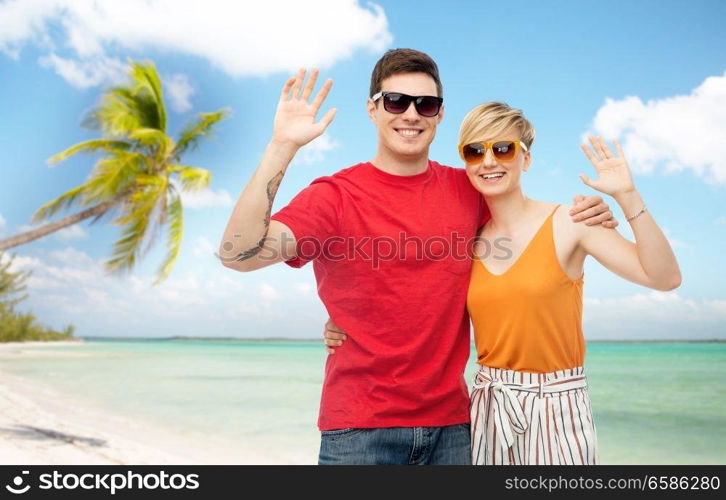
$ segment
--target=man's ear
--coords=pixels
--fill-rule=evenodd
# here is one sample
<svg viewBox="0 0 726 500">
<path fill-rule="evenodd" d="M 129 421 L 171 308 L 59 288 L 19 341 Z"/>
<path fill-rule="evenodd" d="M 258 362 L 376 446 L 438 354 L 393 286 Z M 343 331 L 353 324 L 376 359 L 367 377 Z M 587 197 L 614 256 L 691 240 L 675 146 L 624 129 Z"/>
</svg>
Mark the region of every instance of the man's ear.
<svg viewBox="0 0 726 500">
<path fill-rule="evenodd" d="M 440 124 L 444 116 L 444 114 L 445 108 L 443 103 L 437 116 L 437 125 Z"/>
<path fill-rule="evenodd" d="M 525 154 L 525 163 L 523 169 L 525 172 L 528 171 L 531 163 L 531 154 L 528 150 Z"/>
<path fill-rule="evenodd" d="M 375 125 L 376 121 L 376 104 L 373 100 L 369 98 L 366 105 L 367 107 L 367 111 L 370 119 Z"/>
</svg>

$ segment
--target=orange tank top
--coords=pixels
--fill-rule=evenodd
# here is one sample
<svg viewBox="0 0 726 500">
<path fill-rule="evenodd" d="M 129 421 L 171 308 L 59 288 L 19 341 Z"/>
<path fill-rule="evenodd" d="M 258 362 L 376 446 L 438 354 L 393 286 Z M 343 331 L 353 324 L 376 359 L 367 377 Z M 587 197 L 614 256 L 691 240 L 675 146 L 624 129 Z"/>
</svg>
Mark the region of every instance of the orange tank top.
<svg viewBox="0 0 726 500">
<path fill-rule="evenodd" d="M 545 373 L 584 366 L 585 344 L 582 328 L 582 303 L 583 277 L 573 282 L 560 266 L 555 249 L 553 235 L 553 210 L 516 261 L 501 275 L 492 274 L 478 258 L 474 258 L 468 291 L 467 306 L 473 324 L 479 365 L 536 373 Z"/>
</svg>

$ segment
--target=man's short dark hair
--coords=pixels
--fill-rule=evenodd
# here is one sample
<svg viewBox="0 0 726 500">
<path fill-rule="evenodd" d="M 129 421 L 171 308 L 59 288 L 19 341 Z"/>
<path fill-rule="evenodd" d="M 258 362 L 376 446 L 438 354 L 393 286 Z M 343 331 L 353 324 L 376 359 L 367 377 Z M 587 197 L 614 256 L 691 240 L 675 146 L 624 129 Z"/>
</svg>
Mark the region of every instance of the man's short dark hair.
<svg viewBox="0 0 726 500">
<path fill-rule="evenodd" d="M 439 75 L 438 67 L 431 57 L 424 53 L 413 49 L 400 48 L 387 51 L 376 64 L 371 75 L 370 94 L 370 98 L 381 90 L 382 81 L 391 76 L 402 73 L 423 73 L 427 74 L 435 81 L 438 95 L 439 97 L 443 97 L 443 90 Z"/>
</svg>

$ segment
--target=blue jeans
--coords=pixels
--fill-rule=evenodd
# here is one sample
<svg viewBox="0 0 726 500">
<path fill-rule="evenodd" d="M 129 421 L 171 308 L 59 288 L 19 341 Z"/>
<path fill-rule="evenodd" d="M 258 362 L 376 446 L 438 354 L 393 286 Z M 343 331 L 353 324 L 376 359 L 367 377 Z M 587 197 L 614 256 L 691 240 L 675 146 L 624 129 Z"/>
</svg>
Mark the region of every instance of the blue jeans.
<svg viewBox="0 0 726 500">
<path fill-rule="evenodd" d="M 322 431 L 319 459 L 319 465 L 471 465 L 470 438 L 470 423 L 441 427 L 355 428 L 327 431 Z"/>
</svg>

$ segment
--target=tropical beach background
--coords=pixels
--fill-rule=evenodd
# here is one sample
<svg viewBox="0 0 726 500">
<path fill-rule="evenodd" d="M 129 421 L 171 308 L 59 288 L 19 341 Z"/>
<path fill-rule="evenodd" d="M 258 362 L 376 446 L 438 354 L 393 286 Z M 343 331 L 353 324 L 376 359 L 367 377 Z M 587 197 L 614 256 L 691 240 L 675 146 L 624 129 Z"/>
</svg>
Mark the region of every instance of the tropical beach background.
<svg viewBox="0 0 726 500">
<path fill-rule="evenodd" d="M 683 286 L 670 293 L 648 291 L 617 278 L 592 261 L 586 266 L 584 327 L 588 345 L 587 365 L 603 463 L 726 463 L 726 391 L 719 382 L 726 371 L 726 275 L 722 257 L 726 250 L 726 56 L 725 3 L 717 1 L 677 2 L 519 2 L 516 7 L 494 2 L 292 1 L 245 2 L 0 0 L 0 341 L 0 463 L 314 463 L 318 452 L 317 407 L 326 355 L 319 339 L 327 316 L 318 299 L 311 266 L 296 271 L 279 265 L 250 274 L 237 274 L 221 266 L 214 255 L 230 211 L 264 150 L 281 85 L 299 66 L 316 66 L 335 82 L 326 106 L 339 109 L 331 127 L 296 158 L 278 192 L 277 209 L 315 178 L 373 157 L 376 137 L 364 109 L 371 68 L 386 48 L 413 47 L 431 54 L 440 65 L 446 109 L 430 157 L 457 167 L 456 139 L 459 122 L 471 107 L 486 100 L 502 100 L 523 109 L 538 129 L 532 167 L 524 181 L 535 198 L 568 202 L 575 193 L 589 193 L 576 174 L 589 172 L 577 145 L 588 131 L 621 141 L 650 210 L 665 229 L 682 266 Z M 633 236 L 617 210 L 623 234 Z"/>
</svg>

